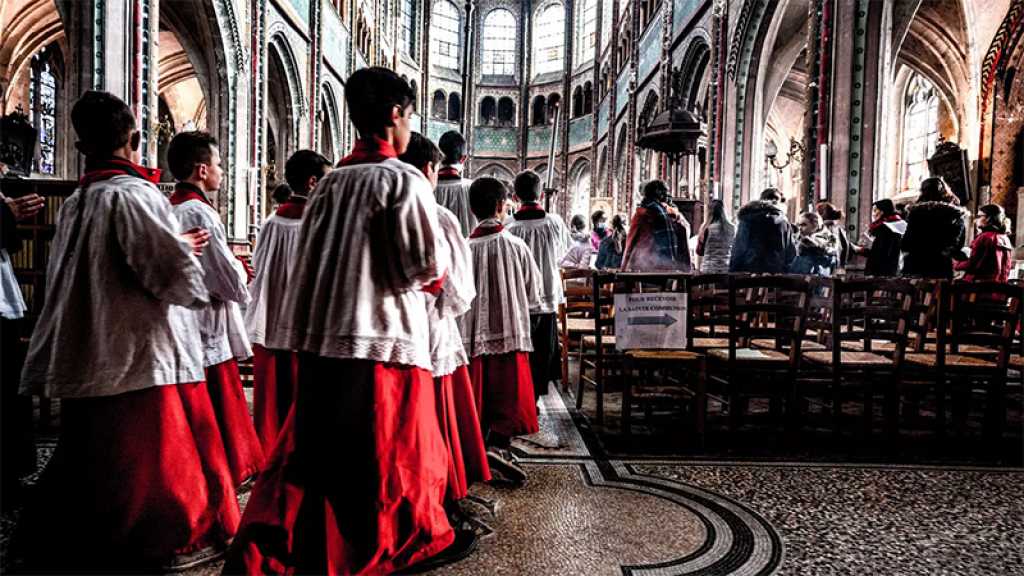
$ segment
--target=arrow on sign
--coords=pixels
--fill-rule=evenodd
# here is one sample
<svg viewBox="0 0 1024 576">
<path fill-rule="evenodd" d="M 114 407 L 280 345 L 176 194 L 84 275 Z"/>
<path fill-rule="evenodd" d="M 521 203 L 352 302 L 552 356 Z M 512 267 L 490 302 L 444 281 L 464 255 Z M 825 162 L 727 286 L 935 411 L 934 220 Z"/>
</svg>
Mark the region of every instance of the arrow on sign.
<svg viewBox="0 0 1024 576">
<path fill-rule="evenodd" d="M 630 317 L 628 321 L 628 325 L 657 325 L 670 326 L 676 323 L 677 319 L 667 314 L 663 314 L 662 316 L 654 316 Z"/>
</svg>

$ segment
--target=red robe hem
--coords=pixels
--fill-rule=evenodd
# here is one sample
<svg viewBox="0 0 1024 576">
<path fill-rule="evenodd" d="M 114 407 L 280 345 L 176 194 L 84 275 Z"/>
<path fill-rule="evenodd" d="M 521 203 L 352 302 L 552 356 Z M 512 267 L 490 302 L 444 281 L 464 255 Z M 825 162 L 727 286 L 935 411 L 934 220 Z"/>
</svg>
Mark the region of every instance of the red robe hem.
<svg viewBox="0 0 1024 576">
<path fill-rule="evenodd" d="M 471 359 L 469 371 L 484 433 L 492 431 L 507 437 L 531 434 L 539 431 L 538 419 L 528 352 L 516 351 L 509 353 L 477 356 Z"/>
<path fill-rule="evenodd" d="M 254 369 L 253 414 L 254 426 L 264 454 L 269 455 L 272 450 L 294 401 L 298 377 L 298 357 L 293 351 L 267 349 L 259 345 L 253 345 L 254 356 L 253 361 Z"/>
<path fill-rule="evenodd" d="M 222 441 L 236 487 L 259 473 L 264 461 L 263 451 L 248 409 L 236 360 L 232 359 L 206 368 L 207 383 L 210 397 L 217 417 Z"/>
</svg>

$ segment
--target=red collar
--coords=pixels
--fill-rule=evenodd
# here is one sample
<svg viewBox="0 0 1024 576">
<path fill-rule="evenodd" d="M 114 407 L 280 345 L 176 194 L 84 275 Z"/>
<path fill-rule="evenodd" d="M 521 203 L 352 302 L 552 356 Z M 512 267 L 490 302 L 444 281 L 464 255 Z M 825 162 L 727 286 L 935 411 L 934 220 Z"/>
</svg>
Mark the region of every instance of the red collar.
<svg viewBox="0 0 1024 576">
<path fill-rule="evenodd" d="M 338 164 L 338 167 L 370 163 L 378 163 L 390 158 L 397 158 L 398 155 L 391 143 L 374 135 L 371 139 L 358 139 L 355 144 L 351 153 L 340 160 Z"/>
<path fill-rule="evenodd" d="M 84 187 L 96 182 L 106 180 L 118 175 L 128 175 L 143 179 L 154 184 L 159 183 L 161 170 L 149 168 L 121 158 L 109 158 L 105 159 L 86 159 L 86 171 L 80 179 L 80 185 Z"/>
<path fill-rule="evenodd" d="M 532 203 L 523 203 L 514 215 L 515 220 L 526 220 L 541 219 L 545 217 L 546 211 L 537 203 L 530 202 Z"/>
<path fill-rule="evenodd" d="M 500 223 L 494 226 L 477 226 L 471 233 L 469 237 L 472 238 L 478 238 L 500 233 L 505 227 Z"/>
<path fill-rule="evenodd" d="M 307 199 L 306 197 L 299 197 L 293 196 L 277 207 L 275 214 L 283 218 L 296 219 L 301 219 L 303 215 Z"/>
<path fill-rule="evenodd" d="M 869 232 L 874 232 L 883 226 L 884 224 L 894 222 L 901 221 L 902 217 L 897 214 L 890 214 L 879 219 L 871 223 L 869 227 Z"/>
<path fill-rule="evenodd" d="M 438 172 L 438 179 L 451 180 L 461 179 L 461 175 L 459 171 L 455 167 L 448 165 L 450 166 L 443 166 Z"/>
<path fill-rule="evenodd" d="M 175 206 L 191 200 L 198 200 L 212 207 L 212 204 L 200 188 L 188 182 L 178 182 L 175 186 L 175 188 L 169 199 L 170 203 Z"/>
</svg>

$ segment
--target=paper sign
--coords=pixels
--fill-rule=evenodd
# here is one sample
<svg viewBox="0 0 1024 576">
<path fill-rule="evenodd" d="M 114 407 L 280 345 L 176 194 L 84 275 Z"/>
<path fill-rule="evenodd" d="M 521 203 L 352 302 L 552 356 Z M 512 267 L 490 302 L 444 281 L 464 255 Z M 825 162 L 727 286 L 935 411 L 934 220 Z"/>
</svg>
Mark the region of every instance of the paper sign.
<svg viewBox="0 0 1024 576">
<path fill-rule="evenodd" d="M 614 298 L 615 312 L 616 350 L 638 349 L 686 349 L 686 331 L 687 301 L 685 293 L 645 293 L 643 294 L 616 294 Z"/>
</svg>

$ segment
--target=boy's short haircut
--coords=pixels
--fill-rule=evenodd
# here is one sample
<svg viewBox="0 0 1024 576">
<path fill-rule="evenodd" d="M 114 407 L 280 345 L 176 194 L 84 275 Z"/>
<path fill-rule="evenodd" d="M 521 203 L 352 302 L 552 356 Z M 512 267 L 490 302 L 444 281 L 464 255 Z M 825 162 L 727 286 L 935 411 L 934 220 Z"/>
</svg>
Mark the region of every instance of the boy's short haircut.
<svg viewBox="0 0 1024 576">
<path fill-rule="evenodd" d="M 306 149 L 297 151 L 290 156 L 285 164 L 285 179 L 294 193 L 304 196 L 307 192 L 305 188 L 309 178 L 314 176 L 319 179 L 323 177 L 325 169 L 330 170 L 332 164 L 328 159 L 316 151 Z"/>
<path fill-rule="evenodd" d="M 536 202 L 540 195 L 540 188 L 541 180 L 538 174 L 532 170 L 527 169 L 521 172 L 515 177 L 514 184 L 515 195 L 523 202 Z"/>
<path fill-rule="evenodd" d="M 276 185 L 272 193 L 272 199 L 277 204 L 281 204 L 287 201 L 292 194 L 292 188 L 286 183 L 281 183 Z"/>
<path fill-rule="evenodd" d="M 473 214 L 480 220 L 493 217 L 509 195 L 505 186 L 501 181 L 491 177 L 481 177 L 475 179 L 469 190 L 470 207 Z"/>
<path fill-rule="evenodd" d="M 345 88 L 345 98 L 348 105 L 350 119 L 356 127 L 361 137 L 365 138 L 383 133 L 386 127 L 392 126 L 391 113 L 394 106 L 399 106 L 402 111 L 413 102 L 414 95 L 409 84 L 393 71 L 382 67 L 371 67 L 357 70 L 350 76 Z"/>
<path fill-rule="evenodd" d="M 465 155 L 466 140 L 460 132 L 452 130 L 443 134 L 440 138 L 438 144 L 442 153 L 444 154 L 444 164 L 449 165 L 459 163 Z"/>
<path fill-rule="evenodd" d="M 204 131 L 189 131 L 176 134 L 169 143 L 167 154 L 168 164 L 172 174 L 176 180 L 183 181 L 191 177 L 197 164 L 210 164 L 212 156 L 212 148 L 217 146 L 216 138 Z"/>
<path fill-rule="evenodd" d="M 770 187 L 763 190 L 760 195 L 760 201 L 781 203 L 781 202 L 785 201 L 785 198 L 781 191 L 774 187 Z"/>
<path fill-rule="evenodd" d="M 653 200 L 663 202 L 668 199 L 668 187 L 666 183 L 660 180 L 655 179 L 646 182 L 642 184 L 642 195 L 645 200 Z"/>
<path fill-rule="evenodd" d="M 442 153 L 440 149 L 428 138 L 417 132 L 411 132 L 410 140 L 405 152 L 399 156 L 399 159 L 411 165 L 421 171 L 428 163 L 436 166 L 441 161 Z"/>
<path fill-rule="evenodd" d="M 91 157 L 109 157 L 115 151 L 128 144 L 136 127 L 136 120 L 131 110 L 125 102 L 116 96 L 107 92 L 89 90 L 85 92 L 75 103 L 71 111 L 71 120 L 78 139 L 77 147 L 81 153 Z"/>
</svg>

